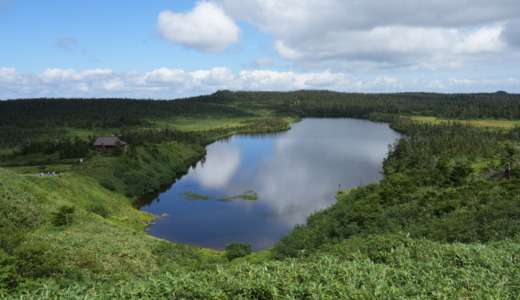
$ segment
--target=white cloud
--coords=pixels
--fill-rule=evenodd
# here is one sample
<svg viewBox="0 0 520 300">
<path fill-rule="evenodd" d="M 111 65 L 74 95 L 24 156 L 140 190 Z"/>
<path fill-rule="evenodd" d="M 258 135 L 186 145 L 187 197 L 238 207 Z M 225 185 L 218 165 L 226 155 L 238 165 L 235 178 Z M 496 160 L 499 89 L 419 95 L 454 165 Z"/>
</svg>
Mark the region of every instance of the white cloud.
<svg viewBox="0 0 520 300">
<path fill-rule="evenodd" d="M 277 40 L 276 42 L 275 40 L 274 46 L 280 56 L 286 59 L 291 60 L 300 60 L 304 58 L 304 54 L 301 53 L 298 49 L 289 47 L 285 45 L 285 42 L 281 40 Z"/>
<path fill-rule="evenodd" d="M 231 85 L 235 79 L 235 77 L 232 73 L 230 69 L 226 68 L 218 67 L 208 70 L 200 70 L 189 73 L 193 81 L 199 84 L 212 86 L 225 85 Z"/>
<path fill-rule="evenodd" d="M 121 79 L 119 78 L 116 78 L 105 81 L 103 81 L 102 84 L 103 89 L 107 91 L 123 91 L 127 88 L 127 84 Z"/>
<path fill-rule="evenodd" d="M 458 43 L 454 43 L 455 45 L 453 48 L 455 53 L 476 53 L 497 52 L 501 52 L 506 46 L 505 42 L 501 40 L 501 33 L 504 27 L 500 26 L 486 26 L 470 32 L 466 34 L 460 36 Z"/>
<path fill-rule="evenodd" d="M 520 4 L 517 0 L 499 0 L 495 1 L 481 0 L 424 0 L 419 2 L 415 0 L 367 0 L 361 1 L 349 0 L 220 0 L 222 6 L 230 15 L 251 23 L 263 30 L 279 37 L 288 35 L 292 33 L 297 35 L 318 34 L 324 29 L 336 31 L 341 30 L 365 30 L 383 26 L 432 27 L 438 27 L 451 28 L 473 26 L 485 23 L 491 23 L 518 16 Z M 293 33 L 293 29 L 299 29 Z"/>
<path fill-rule="evenodd" d="M 152 83 L 156 82 L 157 83 L 182 83 L 186 81 L 187 74 L 183 70 L 179 69 L 171 69 L 164 67 L 159 69 L 154 70 L 146 75 L 146 81 Z"/>
<path fill-rule="evenodd" d="M 161 12 L 158 17 L 157 28 L 162 38 L 168 41 L 179 43 L 188 47 L 195 48 L 203 51 L 216 53 L 225 51 L 230 45 L 239 41 L 240 29 L 228 15 L 218 6 L 215 3 L 202 1 L 197 3 L 193 10 L 186 13 L 175 13 L 168 10 Z"/>
<path fill-rule="evenodd" d="M 516 0 L 426 0 L 422 1 L 410 0 L 366 0 L 362 1 L 346 0 L 220 0 L 222 7 L 233 17 L 252 24 L 263 32 L 272 36 L 274 48 L 281 57 L 294 62 L 295 66 L 305 69 L 327 69 L 347 71 L 370 72 L 390 69 L 403 71 L 418 70 L 454 69 L 483 63 L 489 58 L 488 53 L 500 55 L 509 51 L 508 43 L 519 44 L 518 24 L 507 20 L 520 18 L 520 2 Z M 507 40 L 502 34 L 506 25 Z"/>
<path fill-rule="evenodd" d="M 93 69 L 82 71 L 77 71 L 73 69 L 65 69 L 51 68 L 43 71 L 43 72 L 36 75 L 40 78 L 42 82 L 47 83 L 56 83 L 79 82 L 88 80 L 92 78 L 98 80 L 107 77 L 113 73 L 113 71 L 109 69 Z"/>
<path fill-rule="evenodd" d="M 298 73 L 269 70 L 246 70 L 234 72 L 230 69 L 221 67 L 191 72 L 186 72 L 180 69 L 161 68 L 146 72 L 131 71 L 127 72 L 118 72 L 108 69 L 94 69 L 79 71 L 72 69 L 49 69 L 36 73 L 22 73 L 11 67 L 2 67 L 0 71 L 0 99 L 40 97 L 120 97 L 170 99 L 207 94 L 223 89 L 240 90 L 287 91 L 303 89 L 322 89 L 347 92 L 391 92 L 424 91 L 453 93 L 458 92 L 491 92 L 503 90 L 513 93 L 520 93 L 520 77 L 508 77 L 493 79 L 472 78 L 468 76 L 462 77 L 423 79 L 392 76 L 382 74 L 367 76 L 360 78 L 347 73 L 330 71 Z"/>
<path fill-rule="evenodd" d="M 290 37 L 286 40 L 279 40 L 275 42 L 275 48 L 281 57 L 297 62 L 301 67 L 316 68 L 330 68 L 338 70 L 346 70 L 369 71 L 392 68 L 403 69 L 422 69 L 427 61 L 432 69 L 450 68 L 454 66 L 460 67 L 460 64 L 453 65 L 454 62 L 468 61 L 463 56 L 471 56 L 488 53 L 498 53 L 505 49 L 505 43 L 500 40 L 502 27 L 498 26 L 479 28 L 465 31 L 441 28 L 404 27 L 399 26 L 377 27 L 367 31 L 342 31 L 326 33 L 322 35 L 304 40 L 294 40 Z"/>
<path fill-rule="evenodd" d="M 15 82 L 19 80 L 19 74 L 16 69 L 17 68 L 11 67 L 0 67 L 0 82 L 11 83 L 11 82 Z"/>
</svg>

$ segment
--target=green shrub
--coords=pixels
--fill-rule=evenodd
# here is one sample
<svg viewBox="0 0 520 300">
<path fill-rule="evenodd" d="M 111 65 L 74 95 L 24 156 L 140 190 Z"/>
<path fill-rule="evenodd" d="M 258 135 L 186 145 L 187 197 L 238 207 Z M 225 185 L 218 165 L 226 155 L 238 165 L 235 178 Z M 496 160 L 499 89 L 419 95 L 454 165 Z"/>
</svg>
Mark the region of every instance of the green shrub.
<svg viewBox="0 0 520 300">
<path fill-rule="evenodd" d="M 117 189 L 118 183 L 117 183 L 115 178 L 107 176 L 105 176 L 101 178 L 100 177 L 99 181 L 101 185 L 108 189 L 112 191 L 116 191 Z"/>
<path fill-rule="evenodd" d="M 4 228 L 0 227 L 0 249 L 4 250 L 8 253 L 10 253 L 24 241 L 26 233 L 14 227 L 8 227 Z"/>
<path fill-rule="evenodd" d="M 131 197 L 136 196 L 142 195 L 148 193 L 150 193 L 160 188 L 160 183 L 155 178 L 151 177 L 137 171 L 130 171 L 123 174 L 122 179 L 126 186 L 126 195 Z"/>
<path fill-rule="evenodd" d="M 99 204 L 93 204 L 87 209 L 91 212 L 99 215 L 104 218 L 108 218 L 110 216 L 110 212 L 108 208 L 106 206 Z"/>
<path fill-rule="evenodd" d="M 21 278 L 16 267 L 17 259 L 13 256 L 9 255 L 0 249 L 0 294 L 7 292 L 17 286 Z"/>
<path fill-rule="evenodd" d="M 247 243 L 231 242 L 233 243 L 227 244 L 225 245 L 226 255 L 229 261 L 233 260 L 233 259 L 249 255 L 252 251 L 252 247 L 251 244 Z"/>
<path fill-rule="evenodd" d="M 66 205 L 62 205 L 64 206 L 59 207 L 57 212 L 54 212 L 53 215 L 52 221 L 53 225 L 58 226 L 64 226 L 68 225 L 72 223 L 72 216 L 74 212 L 74 207 Z"/>
<path fill-rule="evenodd" d="M 35 279 L 45 277 L 50 277 L 60 273 L 63 268 L 64 260 L 63 253 L 59 251 L 54 251 L 50 249 L 49 245 L 43 242 L 33 242 L 35 243 L 26 242 L 14 249 L 13 253 L 17 258 L 17 269 L 20 275 L 26 278 L 30 278 Z"/>
</svg>

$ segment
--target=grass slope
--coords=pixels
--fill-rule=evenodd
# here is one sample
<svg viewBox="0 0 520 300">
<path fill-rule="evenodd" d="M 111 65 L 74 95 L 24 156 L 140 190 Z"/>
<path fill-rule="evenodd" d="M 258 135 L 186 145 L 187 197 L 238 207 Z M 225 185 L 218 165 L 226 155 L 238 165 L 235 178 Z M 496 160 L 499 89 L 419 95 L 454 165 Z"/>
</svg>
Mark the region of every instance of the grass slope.
<svg viewBox="0 0 520 300">
<path fill-rule="evenodd" d="M 0 196 L 1 202 L 0 215 L 3 216 L 0 230 L 0 266 L 6 267 L 8 261 L 11 268 L 0 268 L 0 278 L 5 279 L 0 286 L 0 294 L 13 288 L 27 290 L 37 288 L 43 281 L 64 287 L 81 281 L 110 282 L 125 278 L 136 280 L 162 272 L 174 265 L 185 266 L 185 270 L 192 270 L 206 261 L 221 261 L 220 254 L 207 250 L 173 244 L 145 235 L 144 224 L 155 216 L 134 209 L 130 206 L 128 198 L 103 187 L 93 178 L 75 174 L 68 174 L 41 178 L 22 176 L 0 168 Z M 59 208 L 65 206 L 74 207 L 69 223 L 63 226 L 56 226 L 53 221 Z"/>
<path fill-rule="evenodd" d="M 518 244 L 505 242 L 489 245 L 442 244 L 425 240 L 415 240 L 403 235 L 387 236 L 376 235 L 361 239 L 350 239 L 314 255 L 280 261 L 270 261 L 255 265 L 244 263 L 231 267 L 221 266 L 211 269 L 189 272 L 182 268 L 136 281 L 124 280 L 109 284 L 78 284 L 68 289 L 61 289 L 53 285 L 43 286 L 24 295 L 29 298 L 85 298 L 108 299 L 120 298 L 151 299 L 163 298 L 168 299 L 349 299 L 411 298 L 423 299 L 442 298 L 504 299 L 513 298 L 520 292 L 520 275 L 514 262 L 520 258 L 520 248 Z"/>
</svg>

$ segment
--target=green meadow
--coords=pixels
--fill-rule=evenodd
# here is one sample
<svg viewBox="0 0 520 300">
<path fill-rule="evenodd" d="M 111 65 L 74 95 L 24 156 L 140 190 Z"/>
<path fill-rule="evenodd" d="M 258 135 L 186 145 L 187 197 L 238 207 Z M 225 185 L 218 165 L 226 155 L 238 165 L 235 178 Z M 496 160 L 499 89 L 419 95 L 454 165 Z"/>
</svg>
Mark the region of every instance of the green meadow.
<svg viewBox="0 0 520 300">
<path fill-rule="evenodd" d="M 500 128 L 505 129 L 510 129 L 516 126 L 520 126 L 520 121 L 516 120 L 498 120 L 488 119 L 480 120 L 476 119 L 460 120 L 445 119 L 433 117 L 421 116 L 414 116 L 410 118 L 416 121 L 429 123 L 434 124 L 439 124 L 445 122 L 452 122 L 464 124 L 469 124 L 473 126 L 482 127 Z"/>
<path fill-rule="evenodd" d="M 244 126 L 244 118 L 205 118 L 176 117 L 169 119 L 160 119 L 150 120 L 154 127 L 159 128 L 169 127 L 173 127 L 181 130 L 190 131 L 195 131 L 213 129 L 223 127 L 239 127 Z"/>
</svg>

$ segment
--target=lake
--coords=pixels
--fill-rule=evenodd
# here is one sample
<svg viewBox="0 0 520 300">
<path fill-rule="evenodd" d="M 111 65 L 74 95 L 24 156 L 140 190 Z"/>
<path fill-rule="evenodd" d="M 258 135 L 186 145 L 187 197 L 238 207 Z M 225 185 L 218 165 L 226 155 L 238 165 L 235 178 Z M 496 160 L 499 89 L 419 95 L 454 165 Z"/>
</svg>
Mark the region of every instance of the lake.
<svg viewBox="0 0 520 300">
<path fill-rule="evenodd" d="M 335 194 L 339 191 L 382 180 L 382 162 L 386 155 L 390 144 L 400 137 L 388 124 L 355 119 L 316 119 L 310 118 L 291 125 L 292 129 L 286 132 L 256 135 L 238 135 L 207 145 L 207 155 L 169 188 L 139 209 L 157 215 L 168 214 L 169 216 L 157 219 L 147 230 L 150 235 L 174 242 L 196 245 L 222 251 L 225 245 L 234 241 L 251 243 L 255 251 L 269 248 L 283 236 L 290 232 L 295 224 L 304 224 L 308 215 L 336 203 Z"/>
</svg>

